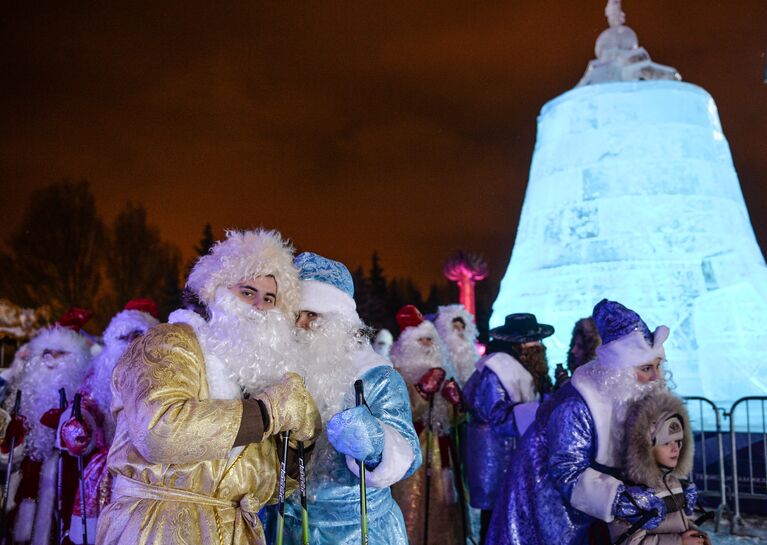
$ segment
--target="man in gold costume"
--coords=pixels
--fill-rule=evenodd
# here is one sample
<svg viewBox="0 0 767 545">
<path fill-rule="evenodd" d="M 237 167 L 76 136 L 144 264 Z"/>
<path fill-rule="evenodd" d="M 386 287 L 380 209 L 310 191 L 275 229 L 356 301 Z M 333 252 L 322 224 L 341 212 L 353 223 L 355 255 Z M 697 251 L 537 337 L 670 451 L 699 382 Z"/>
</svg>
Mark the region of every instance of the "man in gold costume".
<svg viewBox="0 0 767 545">
<path fill-rule="evenodd" d="M 311 442 L 321 429 L 319 413 L 300 376 L 286 372 L 291 358 L 291 329 L 299 299 L 298 275 L 292 263 L 292 248 L 275 231 L 231 232 L 195 264 L 186 285 L 207 308 L 206 318 L 184 310 L 173 313 L 168 324 L 159 324 L 135 342 L 114 369 L 112 411 L 116 418 L 115 438 L 108 457 L 108 467 L 114 478 L 112 500 L 99 517 L 97 545 L 174 544 L 265 544 L 263 530 L 256 514 L 262 506 L 277 498 L 280 466 L 274 435 L 290 430 L 292 439 Z M 289 479 L 287 494 L 296 483 Z"/>
</svg>

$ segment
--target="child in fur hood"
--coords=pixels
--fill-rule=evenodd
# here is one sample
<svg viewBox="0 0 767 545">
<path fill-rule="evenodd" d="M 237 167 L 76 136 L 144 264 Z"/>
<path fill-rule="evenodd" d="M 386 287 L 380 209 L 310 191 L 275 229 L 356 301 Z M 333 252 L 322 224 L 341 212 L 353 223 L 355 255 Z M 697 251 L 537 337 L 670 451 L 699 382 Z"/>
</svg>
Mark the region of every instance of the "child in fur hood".
<svg viewBox="0 0 767 545">
<path fill-rule="evenodd" d="M 693 445 L 688 413 L 681 400 L 666 390 L 641 399 L 630 407 L 625 424 L 626 450 L 624 464 L 626 477 L 635 483 L 652 488 L 658 498 L 663 500 L 667 508 L 666 516 L 658 527 L 651 531 L 640 530 L 630 536 L 623 544 L 630 545 L 711 545 L 708 537 L 694 526 L 690 518 L 697 500 L 697 491 L 694 484 L 682 480 L 692 469 Z M 609 526 L 611 539 L 613 543 L 630 528 L 631 524 L 616 518 Z"/>
</svg>

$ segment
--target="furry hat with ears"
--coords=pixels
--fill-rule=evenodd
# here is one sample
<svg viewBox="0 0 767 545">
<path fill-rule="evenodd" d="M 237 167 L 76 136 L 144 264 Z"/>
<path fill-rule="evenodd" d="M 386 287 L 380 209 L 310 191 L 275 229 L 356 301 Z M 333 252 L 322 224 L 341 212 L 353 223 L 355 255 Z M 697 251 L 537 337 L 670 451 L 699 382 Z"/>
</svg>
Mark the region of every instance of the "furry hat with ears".
<svg viewBox="0 0 767 545">
<path fill-rule="evenodd" d="M 225 240 L 217 242 L 208 254 L 199 258 L 195 264 L 187 280 L 187 287 L 193 291 L 203 303 L 209 304 L 214 300 L 216 289 L 223 286 L 228 288 L 242 281 L 257 277 L 270 275 L 275 278 L 278 290 L 276 306 L 292 319 L 298 310 L 300 295 L 298 273 L 293 264 L 293 246 L 276 231 L 272 230 L 257 229 L 248 231 L 227 231 Z"/>
<path fill-rule="evenodd" d="M 654 435 L 662 421 L 675 414 L 681 418 L 683 429 L 683 442 L 676 467 L 670 474 L 680 479 L 687 477 L 692 468 L 694 448 L 692 432 L 688 413 L 681 399 L 665 390 L 648 396 L 637 401 L 630 407 L 627 414 L 625 439 L 626 443 L 625 466 L 626 474 L 632 481 L 655 488 L 662 488 L 664 473 L 655 461 L 652 452 L 654 445 Z"/>
</svg>

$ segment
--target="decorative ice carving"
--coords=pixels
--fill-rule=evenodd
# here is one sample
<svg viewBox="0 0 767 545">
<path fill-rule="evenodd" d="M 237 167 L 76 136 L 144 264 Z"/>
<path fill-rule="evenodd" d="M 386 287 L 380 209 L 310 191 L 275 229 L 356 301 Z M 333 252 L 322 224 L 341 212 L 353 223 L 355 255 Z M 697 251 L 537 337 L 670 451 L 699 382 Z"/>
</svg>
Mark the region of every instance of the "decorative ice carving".
<svg viewBox="0 0 767 545">
<path fill-rule="evenodd" d="M 662 80 L 681 80 L 681 77 L 675 68 L 655 63 L 651 60 L 647 51 L 639 45 L 636 33 L 625 24 L 626 17 L 621 8 L 621 0 L 608 0 L 605 10 L 605 14 L 608 20 L 609 28 L 602 32 L 596 41 L 595 50 L 597 59 L 590 61 L 586 71 L 578 86 L 615 81 Z"/>
<path fill-rule="evenodd" d="M 555 325 L 556 333 L 546 341 L 551 364 L 564 362 L 574 322 L 590 313 L 595 303 L 604 297 L 620 301 L 641 314 L 651 328 L 664 323 L 672 329 L 666 345 L 667 359 L 680 395 L 704 395 L 727 409 L 737 397 L 767 394 L 767 267 L 755 238 L 713 97 L 700 87 L 676 81 L 637 81 L 590 85 L 574 89 L 545 104 L 539 116 L 537 140 L 511 260 L 493 308 L 490 327 L 503 324 L 505 315 L 515 312 L 534 312 L 540 321 Z M 619 22 L 619 11 L 607 13 Z"/>
</svg>

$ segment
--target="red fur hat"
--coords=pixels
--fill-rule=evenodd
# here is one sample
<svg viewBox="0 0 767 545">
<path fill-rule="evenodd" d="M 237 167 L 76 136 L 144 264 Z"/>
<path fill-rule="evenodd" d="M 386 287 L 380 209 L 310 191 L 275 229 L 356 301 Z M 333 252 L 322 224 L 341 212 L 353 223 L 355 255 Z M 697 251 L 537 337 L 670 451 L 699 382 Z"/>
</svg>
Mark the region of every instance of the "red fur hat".
<svg viewBox="0 0 767 545">
<path fill-rule="evenodd" d="M 156 302 L 148 298 L 136 298 L 127 302 L 123 310 L 136 310 L 147 313 L 158 320 L 159 316 Z"/>
<path fill-rule="evenodd" d="M 57 325 L 70 329 L 78 333 L 93 315 L 92 311 L 85 309 L 76 307 L 72 307 L 60 317 L 56 322 Z"/>
<path fill-rule="evenodd" d="M 400 333 L 409 327 L 415 327 L 421 324 L 424 320 L 422 313 L 413 305 L 409 304 L 401 308 L 396 315 L 396 320 L 400 328 Z"/>
</svg>

